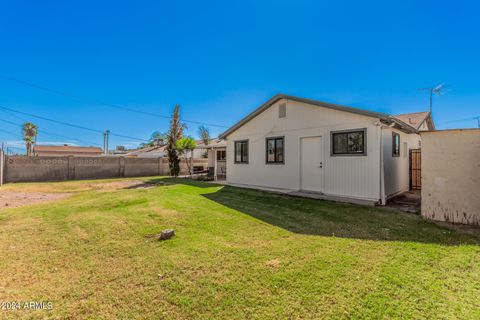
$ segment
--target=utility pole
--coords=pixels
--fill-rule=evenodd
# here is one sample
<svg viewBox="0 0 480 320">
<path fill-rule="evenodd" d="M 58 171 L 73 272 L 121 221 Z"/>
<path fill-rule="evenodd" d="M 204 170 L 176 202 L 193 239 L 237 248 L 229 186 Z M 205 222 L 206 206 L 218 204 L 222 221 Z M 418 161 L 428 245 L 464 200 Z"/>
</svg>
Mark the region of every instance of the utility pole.
<svg viewBox="0 0 480 320">
<path fill-rule="evenodd" d="M 107 129 L 104 133 L 104 154 L 107 155 L 108 155 L 108 149 L 109 137 L 110 131 L 108 130 Z"/>
</svg>

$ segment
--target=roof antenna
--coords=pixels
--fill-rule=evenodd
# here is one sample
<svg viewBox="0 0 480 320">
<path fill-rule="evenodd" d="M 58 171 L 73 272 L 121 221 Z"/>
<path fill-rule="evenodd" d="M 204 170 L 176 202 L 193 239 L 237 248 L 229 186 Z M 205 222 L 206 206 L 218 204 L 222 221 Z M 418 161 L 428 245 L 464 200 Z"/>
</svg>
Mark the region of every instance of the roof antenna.
<svg viewBox="0 0 480 320">
<path fill-rule="evenodd" d="M 433 96 L 434 94 L 438 96 L 442 95 L 443 94 L 445 89 L 449 87 L 443 83 L 442 83 L 436 86 L 424 88 L 420 88 L 417 90 L 424 91 L 429 91 L 430 95 L 430 114 L 432 114 L 433 102 Z"/>
</svg>

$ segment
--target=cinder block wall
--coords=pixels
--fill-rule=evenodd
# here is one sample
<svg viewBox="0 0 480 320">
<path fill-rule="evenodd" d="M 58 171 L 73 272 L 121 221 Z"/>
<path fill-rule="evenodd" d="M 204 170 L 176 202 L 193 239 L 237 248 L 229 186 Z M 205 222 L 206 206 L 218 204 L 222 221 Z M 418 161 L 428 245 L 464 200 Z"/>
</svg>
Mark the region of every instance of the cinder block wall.
<svg viewBox="0 0 480 320">
<path fill-rule="evenodd" d="M 421 132 L 422 144 L 422 162 L 421 166 L 422 178 L 422 216 L 428 219 L 480 226 L 480 129 L 464 130 L 450 130 L 426 132 Z"/>
<path fill-rule="evenodd" d="M 6 156 L 4 172 L 4 182 L 32 182 L 92 179 L 123 177 L 169 175 L 168 159 L 164 158 L 135 158 L 113 157 L 50 157 L 46 156 L 38 157 L 12 156 Z M 207 167 L 208 159 L 193 159 L 193 165 Z M 184 160 L 180 161 L 181 175 L 187 174 L 188 168 Z"/>
</svg>

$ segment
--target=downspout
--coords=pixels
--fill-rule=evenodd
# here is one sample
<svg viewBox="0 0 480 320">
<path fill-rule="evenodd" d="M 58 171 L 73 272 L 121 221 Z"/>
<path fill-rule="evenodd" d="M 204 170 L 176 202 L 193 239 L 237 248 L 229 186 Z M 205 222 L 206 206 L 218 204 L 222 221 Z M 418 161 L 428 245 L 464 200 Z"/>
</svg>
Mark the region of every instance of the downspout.
<svg viewBox="0 0 480 320">
<path fill-rule="evenodd" d="M 379 179 L 380 201 L 379 205 L 386 205 L 385 186 L 384 166 L 384 162 L 383 141 L 383 127 L 381 123 L 379 121 L 379 145 L 380 155 L 379 159 L 380 165 Z"/>
</svg>

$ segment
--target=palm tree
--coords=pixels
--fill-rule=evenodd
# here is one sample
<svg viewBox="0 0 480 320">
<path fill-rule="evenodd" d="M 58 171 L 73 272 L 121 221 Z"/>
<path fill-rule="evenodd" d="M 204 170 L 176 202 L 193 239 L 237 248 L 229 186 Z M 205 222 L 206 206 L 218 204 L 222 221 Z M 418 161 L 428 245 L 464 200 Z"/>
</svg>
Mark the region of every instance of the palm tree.
<svg viewBox="0 0 480 320">
<path fill-rule="evenodd" d="M 183 131 L 186 127 L 186 125 L 180 121 L 180 105 L 176 105 L 173 112 L 170 123 L 170 129 L 168 133 L 167 140 L 167 150 L 169 163 L 169 167 L 171 176 L 177 177 L 180 172 L 180 160 L 178 156 L 176 142 L 183 137 Z"/>
<path fill-rule="evenodd" d="M 26 144 L 26 153 L 27 157 L 32 155 L 33 144 L 35 143 L 38 132 L 38 126 L 30 122 L 27 122 L 23 124 L 22 128 L 22 132 L 23 138 Z"/>
<path fill-rule="evenodd" d="M 198 128 L 198 131 L 200 138 L 206 147 L 209 143 L 211 138 L 210 137 L 210 131 L 206 126 L 202 125 Z"/>
<path fill-rule="evenodd" d="M 209 143 L 211 139 L 210 136 L 210 132 L 209 128 L 203 125 L 201 125 L 198 129 L 198 133 L 205 147 L 208 146 Z M 208 151 L 205 151 L 204 157 L 207 158 L 208 156 Z"/>
</svg>

